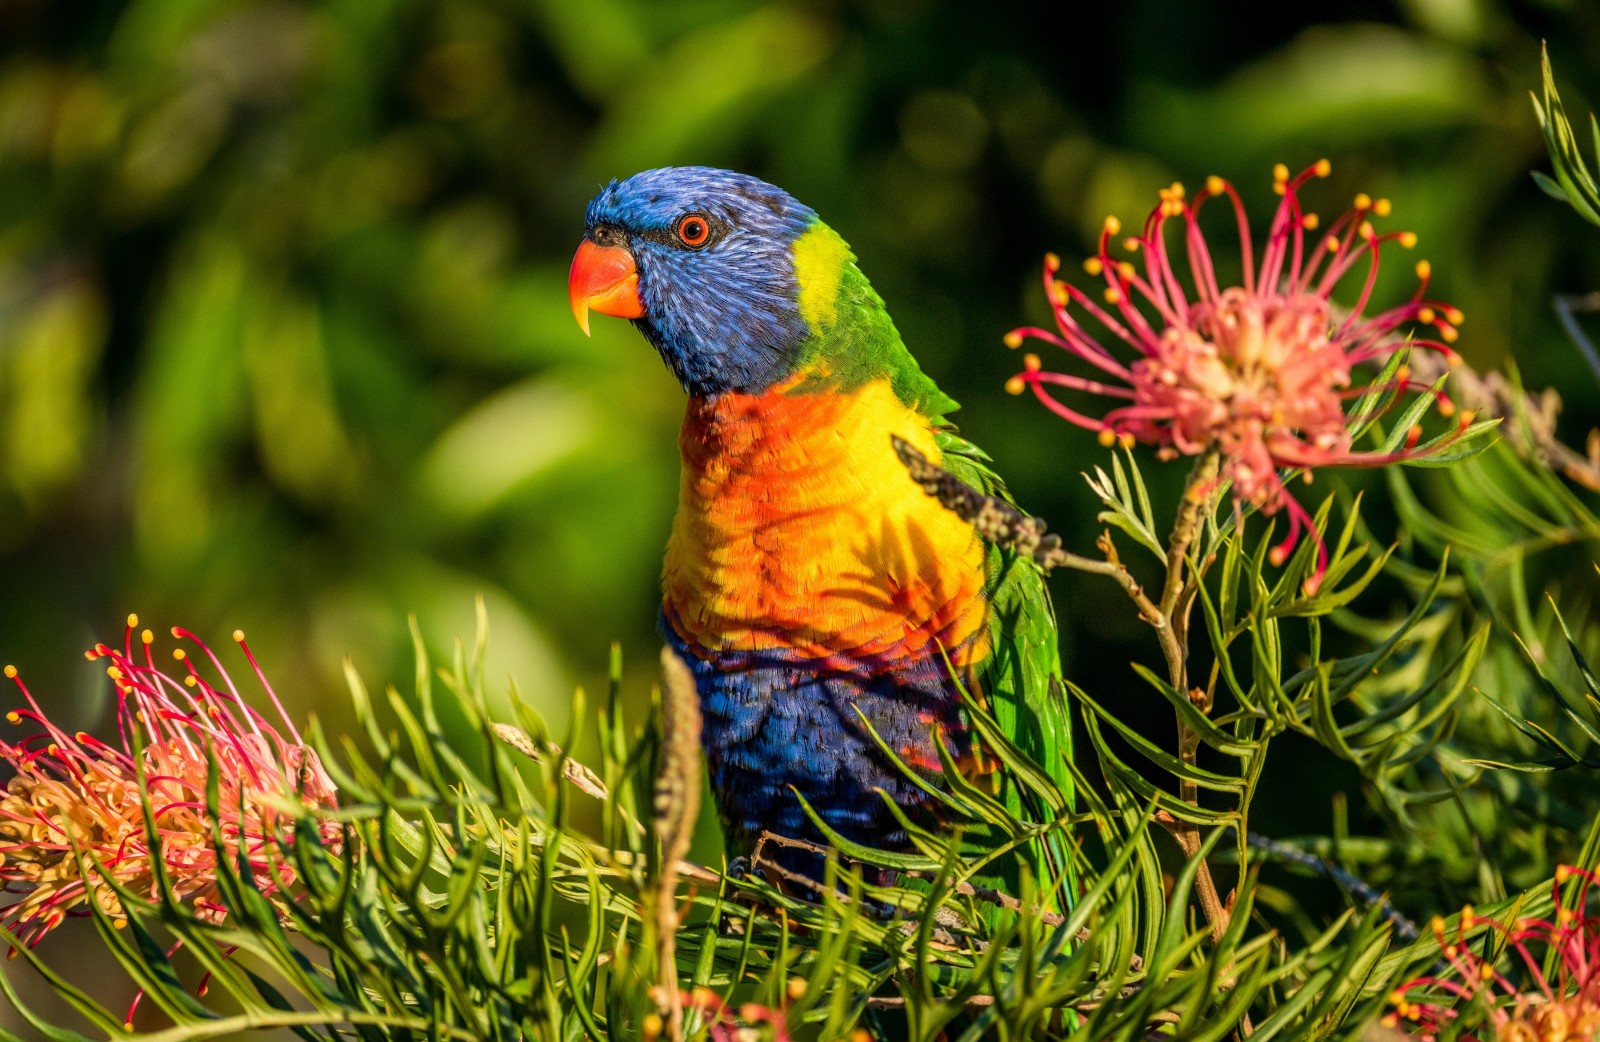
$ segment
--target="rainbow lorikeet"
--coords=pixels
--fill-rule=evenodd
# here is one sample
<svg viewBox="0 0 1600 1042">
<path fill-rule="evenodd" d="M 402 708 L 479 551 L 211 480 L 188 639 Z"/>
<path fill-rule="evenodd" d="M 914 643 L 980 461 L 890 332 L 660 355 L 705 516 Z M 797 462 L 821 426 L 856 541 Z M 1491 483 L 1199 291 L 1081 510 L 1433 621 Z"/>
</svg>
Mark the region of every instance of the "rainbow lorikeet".
<svg viewBox="0 0 1600 1042">
<path fill-rule="evenodd" d="M 940 740 L 966 774 L 984 775 L 1016 813 L 1045 816 L 979 741 L 957 694 L 960 683 L 985 703 L 1011 740 L 1070 792 L 1070 729 L 1061 694 L 1056 625 L 1038 568 L 988 544 L 914 482 L 891 442 L 896 435 L 982 493 L 1006 495 L 985 454 L 957 434 L 947 417 L 957 405 L 920 369 L 842 237 L 786 192 L 751 176 L 708 167 L 654 169 L 607 185 L 588 207 L 585 234 L 569 275 L 572 307 L 586 333 L 590 311 L 632 319 L 688 392 L 679 504 L 664 563 L 661 627 L 666 640 L 691 664 L 699 692 L 711 790 L 730 846 L 747 852 L 762 831 L 820 842 L 795 792 L 839 835 L 883 850 L 906 846 L 908 836 L 884 796 L 920 827 L 938 827 L 940 807 L 883 749 L 936 785 L 941 775 Z M 1050 881 L 1064 875 L 1058 846 Z"/>
</svg>

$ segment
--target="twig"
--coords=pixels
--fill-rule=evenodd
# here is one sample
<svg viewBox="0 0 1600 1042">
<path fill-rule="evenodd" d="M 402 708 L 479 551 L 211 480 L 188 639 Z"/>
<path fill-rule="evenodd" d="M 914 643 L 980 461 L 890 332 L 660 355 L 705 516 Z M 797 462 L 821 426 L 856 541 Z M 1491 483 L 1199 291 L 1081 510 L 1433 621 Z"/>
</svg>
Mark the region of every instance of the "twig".
<svg viewBox="0 0 1600 1042">
<path fill-rule="evenodd" d="M 1557 439 L 1557 421 L 1563 405 L 1560 395 L 1553 387 L 1534 393 L 1521 388 L 1498 372 L 1481 374 L 1462 361 L 1452 368 L 1443 357 L 1431 352 L 1413 352 L 1409 363 L 1419 383 L 1431 384 L 1446 372 L 1452 373 L 1460 403 L 1480 416 L 1502 418 L 1501 433 L 1516 452 L 1530 458 L 1593 491 L 1600 492 L 1600 430 L 1590 430 L 1583 453 Z M 1556 309 L 1569 333 L 1592 366 L 1596 365 L 1593 345 L 1578 327 L 1573 313 L 1600 309 L 1600 292 L 1585 296 L 1557 298 Z"/>
<path fill-rule="evenodd" d="M 1179 693 L 1189 692 L 1187 669 L 1187 613 L 1200 579 L 1186 580 L 1188 553 L 1203 521 L 1204 509 L 1217 483 L 1219 456 L 1213 449 L 1202 457 L 1189 478 L 1168 546 L 1166 578 L 1159 610 L 1166 626 L 1157 632 L 1167 661 L 1170 684 Z M 1207 862 L 1202 858 L 1196 869 L 1195 894 L 1210 926 L 1213 941 L 1220 941 L 1232 917 L 1219 895 Z M 1199 857 L 1202 844 L 1197 824 L 1167 815 L 1163 822 L 1190 860 Z M 1200 742 L 1198 734 L 1179 713 L 1176 722 L 1180 757 L 1187 765 L 1195 765 Z M 1191 780 L 1179 778 L 1180 797 L 1188 804 L 1198 806 L 1198 788 Z M 1190 696 L 1202 713 L 1210 711 L 1210 696 L 1197 688 Z"/>
<path fill-rule="evenodd" d="M 677 900 L 678 865 L 688 852 L 700 806 L 702 720 L 698 693 L 690 668 L 669 648 L 662 648 L 661 659 L 663 679 L 661 704 L 662 732 L 659 764 L 653 802 L 653 825 L 661 846 L 661 868 L 651 897 L 656 931 L 658 980 L 667 985 L 666 1024 L 669 1039 L 679 1042 L 684 1036 L 682 991 L 677 987 L 676 940 L 680 922 Z"/>
<path fill-rule="evenodd" d="M 914 481 L 949 510 L 970 523 L 984 540 L 1030 559 L 1046 573 L 1060 567 L 1107 576 L 1118 583 L 1139 608 L 1143 618 L 1158 630 L 1164 627 L 1161 612 L 1119 560 L 1105 538 L 1100 544 L 1108 559 L 1098 560 L 1064 550 L 1059 536 L 1048 532 L 1044 520 L 1027 514 L 999 497 L 986 495 L 939 466 L 898 436 L 892 436 L 892 444 Z"/>
<path fill-rule="evenodd" d="M 491 726 L 498 739 L 536 762 L 544 762 L 548 755 L 563 756 L 562 750 L 553 743 L 546 743 L 547 752 L 541 752 L 530 735 L 513 725 L 496 723 Z M 563 777 L 585 794 L 602 801 L 610 800 L 609 789 L 589 767 L 568 757 L 563 762 Z M 723 877 L 720 873 L 694 862 L 679 858 L 674 863 L 674 871 L 681 877 L 714 884 L 719 883 Z M 613 851 L 609 854 L 620 863 L 629 864 L 631 856 L 627 851 Z M 641 826 L 629 816 L 628 823 L 641 831 Z"/>
<path fill-rule="evenodd" d="M 1418 935 L 1418 926 L 1397 909 L 1383 894 L 1366 882 L 1324 857 L 1289 844 L 1277 841 L 1257 833 L 1250 832 L 1245 835 L 1247 844 L 1273 857 L 1298 865 L 1327 878 L 1348 891 L 1357 900 L 1368 906 L 1378 905 L 1381 917 L 1392 925 L 1395 938 L 1404 942 L 1415 940 Z"/>
<path fill-rule="evenodd" d="M 562 758 L 563 752 L 555 743 L 545 742 L 543 750 L 528 733 L 512 725 L 495 722 L 492 726 L 496 738 L 536 762 L 544 762 L 550 757 Z M 605 801 L 610 799 L 608 787 L 590 768 L 569 757 L 561 760 L 563 776 L 581 791 L 598 800 Z"/>
<path fill-rule="evenodd" d="M 1576 320 L 1576 313 L 1589 313 L 1600 312 L 1600 291 L 1579 295 L 1557 295 L 1553 301 L 1559 320 L 1586 360 L 1595 379 L 1600 382 L 1600 353 Z"/>
</svg>

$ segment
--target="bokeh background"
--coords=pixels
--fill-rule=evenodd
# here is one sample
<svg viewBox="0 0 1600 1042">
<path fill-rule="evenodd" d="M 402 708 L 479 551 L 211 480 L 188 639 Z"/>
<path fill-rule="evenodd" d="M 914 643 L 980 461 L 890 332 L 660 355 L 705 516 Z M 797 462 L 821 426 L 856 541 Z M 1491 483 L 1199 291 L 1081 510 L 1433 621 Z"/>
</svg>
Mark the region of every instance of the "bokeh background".
<svg viewBox="0 0 1600 1042">
<path fill-rule="evenodd" d="M 629 0 L 133 0 L 0 0 L 0 652 L 73 727 L 106 719 L 108 684 L 78 651 L 119 634 L 129 610 L 159 629 L 180 623 L 222 643 L 240 626 L 293 708 L 341 727 L 346 655 L 374 686 L 411 677 L 410 613 L 437 654 L 471 632 L 474 595 L 488 599 L 493 666 L 562 727 L 573 685 L 601 686 L 611 641 L 622 643 L 631 689 L 642 693 L 653 675 L 658 564 L 675 499 L 681 392 L 628 324 L 600 318 L 586 340 L 569 314 L 564 281 L 587 199 L 610 178 L 676 162 L 734 166 L 782 185 L 820 211 L 852 244 L 924 367 L 963 404 L 962 429 L 992 453 L 1020 499 L 1079 545 L 1093 545 L 1093 507 L 1078 473 L 1104 457 L 1096 443 L 1001 389 L 1018 362 L 1000 343 L 1006 329 L 1045 314 L 1036 279 L 1042 253 L 1086 254 L 1105 214 L 1138 220 L 1169 181 L 1229 176 L 1265 220 L 1272 164 L 1332 159 L 1335 173 L 1307 199 L 1331 217 L 1362 189 L 1394 200 L 1393 226 L 1416 230 L 1439 292 L 1469 314 L 1459 348 L 1480 369 L 1515 359 L 1529 385 L 1561 390 L 1569 442 L 1600 421 L 1600 391 L 1551 312 L 1552 295 L 1600 288 L 1600 233 L 1536 190 L 1528 171 L 1548 166 L 1530 100 L 1545 39 L 1570 110 L 1584 115 L 1600 97 L 1600 6 L 1583 0 L 1001 5 L 913 0 L 816 4 Z M 1069 674 L 1105 688 L 1137 683 L 1116 665 L 1153 654 L 1149 637 L 1110 585 L 1072 574 L 1054 579 Z M 1390 302 L 1410 293 L 1409 264 L 1392 264 L 1378 294 Z"/>
</svg>

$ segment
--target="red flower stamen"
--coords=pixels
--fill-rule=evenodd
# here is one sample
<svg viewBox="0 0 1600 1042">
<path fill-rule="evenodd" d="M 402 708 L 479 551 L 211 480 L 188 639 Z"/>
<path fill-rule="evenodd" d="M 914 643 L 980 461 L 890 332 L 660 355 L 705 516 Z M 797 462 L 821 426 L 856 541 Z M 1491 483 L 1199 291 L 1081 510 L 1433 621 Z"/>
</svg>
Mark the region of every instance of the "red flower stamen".
<svg viewBox="0 0 1600 1042">
<path fill-rule="evenodd" d="M 1372 220 L 1389 216 L 1390 203 L 1364 194 L 1309 245 L 1306 238 L 1321 222 L 1301 208 L 1299 190 L 1331 171 L 1326 159 L 1292 176 L 1281 163 L 1274 171 L 1274 190 L 1282 196 L 1257 262 L 1244 204 L 1233 184 L 1213 176 L 1191 200 L 1180 183 L 1164 189 L 1139 234 L 1123 239 L 1123 247 L 1141 261 L 1143 269 L 1110 253 L 1121 223 L 1109 217 L 1084 271 L 1104 281 L 1103 302 L 1058 278 L 1060 259 L 1048 255 L 1042 276 L 1058 329 L 1022 327 L 1006 335 L 1008 347 L 1039 339 L 1094 367 L 1104 378 L 1046 371 L 1035 355 L 1007 385 L 1014 394 L 1030 388 L 1043 405 L 1068 422 L 1100 434 L 1104 444 L 1152 444 L 1162 458 L 1218 451 L 1237 505 L 1270 514 L 1287 508 L 1290 534 L 1271 553 L 1275 563 L 1284 561 L 1305 532 L 1317 541 L 1317 564 L 1306 590 L 1314 591 L 1327 567 L 1327 550 L 1312 518 L 1285 488 L 1282 469 L 1382 465 L 1421 456 L 1416 437 L 1395 453 L 1356 451 L 1344 403 L 1373 389 L 1433 395 L 1442 416 L 1455 413 L 1452 401 L 1402 374 L 1385 386 L 1353 386 L 1352 367 L 1386 360 L 1407 346 L 1438 351 L 1454 364 L 1460 357 L 1448 346 L 1464 316 L 1454 307 L 1425 297 L 1432 270 L 1425 260 L 1417 265 L 1418 289 L 1409 302 L 1369 317 L 1362 316 L 1374 290 L 1384 246 L 1414 247 L 1412 232 L 1377 232 Z M 1222 287 L 1197 216 L 1212 198 L 1226 199 L 1233 209 L 1244 275 L 1238 286 Z M 1122 363 L 1079 322 L 1073 311 L 1083 312 L 1138 355 L 1130 366 Z M 1354 308 L 1338 319 L 1330 296 L 1361 264 L 1365 267 Z M 1098 417 L 1058 399 L 1056 389 L 1126 402 Z M 1181 218 L 1185 279 L 1168 247 L 1166 223 Z M 1441 340 L 1397 338 L 1397 331 L 1406 326 L 1437 330 Z"/>
</svg>

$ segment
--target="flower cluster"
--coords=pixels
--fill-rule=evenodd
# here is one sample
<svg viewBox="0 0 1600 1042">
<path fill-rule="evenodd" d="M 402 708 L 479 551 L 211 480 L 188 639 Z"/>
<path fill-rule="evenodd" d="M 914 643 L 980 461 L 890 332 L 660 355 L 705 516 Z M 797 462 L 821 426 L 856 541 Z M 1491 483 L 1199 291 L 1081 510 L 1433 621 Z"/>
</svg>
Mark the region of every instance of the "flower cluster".
<svg viewBox="0 0 1600 1042">
<path fill-rule="evenodd" d="M 1436 919 L 1432 926 L 1442 954 L 1440 971 L 1406 983 L 1391 995 L 1392 1011 L 1384 1017 L 1385 1026 L 1406 1029 L 1412 1037 L 1431 1042 L 1451 1027 L 1467 1042 L 1588 1042 L 1600 1036 L 1600 916 L 1585 912 L 1591 886 L 1600 880 L 1592 871 L 1561 865 L 1553 879 L 1554 921 L 1529 917 L 1507 924 L 1475 917 L 1469 907 L 1462 912 L 1453 936 L 1447 935 L 1444 921 Z M 1468 943 L 1467 934 L 1487 924 L 1488 942 Z M 1571 880 L 1577 883 L 1571 901 L 1563 905 L 1561 888 Z M 1475 1025 L 1487 1028 L 1487 1033 L 1475 1030 Z M 1553 962 L 1553 974 L 1544 969 Z"/>
<path fill-rule="evenodd" d="M 116 887 L 159 900 L 158 856 L 174 896 L 192 900 L 200 916 L 217 921 L 226 913 L 218 892 L 216 826 L 230 862 L 244 857 L 262 894 L 281 898 L 296 875 L 281 855 L 280 844 L 292 835 L 294 806 L 334 807 L 336 790 L 313 751 L 301 740 L 238 630 L 234 635 L 289 735 L 287 739 L 245 701 L 215 654 L 192 634 L 175 627 L 173 636 L 191 642 L 219 682 L 208 681 L 189 652 L 180 647 L 172 653 L 186 671 L 180 680 L 155 667 L 152 632 L 143 630 L 135 653 L 136 618 L 132 615 L 121 651 L 102 644 L 85 653 L 90 660 L 108 660 L 117 699 L 118 742 L 114 746 L 82 732 L 70 735 L 51 722 L 11 665 L 3 670 L 20 688 L 27 706 L 6 715 L 11 725 L 30 724 L 39 729 L 14 743 L 0 740 L 0 756 L 15 772 L 0 800 L 0 883 L 19 900 L 0 911 L 0 922 L 31 946 L 72 914 L 90 914 L 91 903 L 120 923 L 126 918 Z M 320 825 L 323 844 L 337 850 L 342 838 L 336 822 Z M 208 779 L 219 782 L 215 818 L 207 807 Z"/>
<path fill-rule="evenodd" d="M 1377 465 L 1421 456 L 1450 439 L 1418 447 L 1420 430 L 1413 428 L 1405 448 L 1389 453 L 1355 451 L 1345 403 L 1375 388 L 1353 385 L 1352 372 L 1360 363 L 1384 363 L 1404 347 L 1440 351 L 1452 365 L 1460 359 L 1452 348 L 1463 313 L 1425 295 L 1432 271 L 1425 260 L 1415 265 L 1419 286 L 1407 303 L 1364 318 L 1385 243 L 1414 247 L 1413 232 L 1377 232 L 1372 221 L 1390 214 L 1390 201 L 1357 195 L 1353 206 L 1318 235 L 1319 216 L 1303 210 L 1298 192 L 1310 178 L 1327 176 L 1331 167 L 1325 159 L 1292 177 L 1281 163 L 1274 172 L 1274 189 L 1282 196 L 1257 263 L 1245 208 L 1233 184 L 1213 176 L 1192 199 L 1178 183 L 1165 190 L 1140 232 L 1121 241 L 1128 258 L 1112 257 L 1112 240 L 1121 230 L 1116 218 L 1106 219 L 1097 254 L 1084 263 L 1089 275 L 1105 279 L 1101 299 L 1058 279 L 1060 259 L 1047 256 L 1043 277 L 1058 329 L 1019 328 L 1005 338 L 1013 349 L 1030 337 L 1057 346 L 1098 372 L 1094 377 L 1047 371 L 1037 355 L 1026 355 L 1024 371 L 1007 384 L 1014 394 L 1029 388 L 1058 416 L 1098 434 L 1105 445 L 1154 445 L 1164 458 L 1217 452 L 1220 462 L 1219 481 L 1230 481 L 1235 502 L 1271 514 L 1287 508 L 1291 530 L 1271 555 L 1280 564 L 1305 530 L 1318 542 L 1318 567 L 1309 585 L 1314 590 L 1326 566 L 1326 551 L 1305 509 L 1287 492 L 1279 470 L 1337 465 Z M 1241 284 L 1222 288 L 1198 220 L 1205 202 L 1223 196 L 1232 203 L 1243 265 Z M 1098 417 L 1073 408 L 1056 397 L 1062 390 L 1101 396 L 1123 403 Z M 1075 311 L 1085 314 L 1136 353 L 1133 362 L 1124 362 L 1086 330 Z M 1365 268 L 1360 291 L 1349 310 L 1341 313 L 1330 296 L 1357 268 Z M 1402 365 L 1382 391 L 1437 393 L 1418 383 Z M 1182 262 L 1168 248 L 1167 222 L 1181 221 Z M 1449 398 L 1437 394 L 1438 412 L 1449 417 L 1456 412 Z"/>
</svg>

